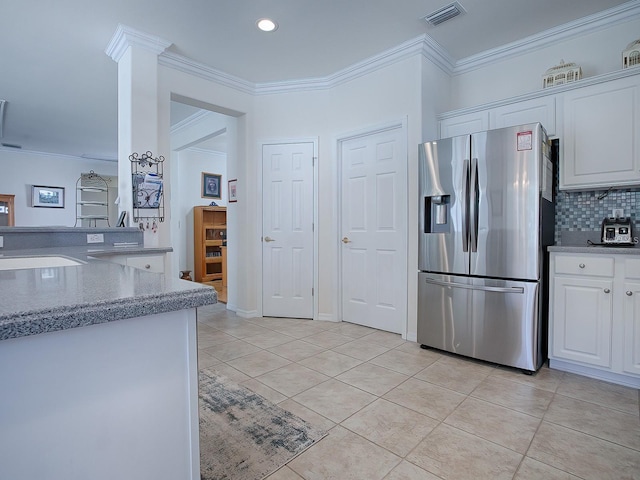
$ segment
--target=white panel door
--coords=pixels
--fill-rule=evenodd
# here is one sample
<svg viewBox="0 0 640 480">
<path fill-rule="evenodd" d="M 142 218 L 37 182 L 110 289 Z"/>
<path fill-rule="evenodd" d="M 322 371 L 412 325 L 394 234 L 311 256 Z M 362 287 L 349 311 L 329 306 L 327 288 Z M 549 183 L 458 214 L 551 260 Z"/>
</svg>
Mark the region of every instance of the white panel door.
<svg viewBox="0 0 640 480">
<path fill-rule="evenodd" d="M 263 316 L 303 318 L 313 318 L 313 261 L 314 257 L 313 240 L 313 163 L 314 147 L 313 143 L 294 143 L 286 144 L 263 145 L 263 229 L 262 256 Z"/>
<path fill-rule="evenodd" d="M 406 131 L 399 126 L 393 129 L 345 140 L 340 143 L 341 167 L 341 256 L 342 320 L 401 334 L 406 321 L 407 285 L 407 178 Z"/>
</svg>

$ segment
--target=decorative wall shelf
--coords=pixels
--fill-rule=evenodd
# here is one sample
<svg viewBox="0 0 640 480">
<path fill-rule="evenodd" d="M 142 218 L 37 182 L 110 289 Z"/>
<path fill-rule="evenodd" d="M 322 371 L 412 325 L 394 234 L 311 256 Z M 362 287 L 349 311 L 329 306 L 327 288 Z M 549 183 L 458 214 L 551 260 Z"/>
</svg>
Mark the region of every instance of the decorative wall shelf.
<svg viewBox="0 0 640 480">
<path fill-rule="evenodd" d="M 87 227 L 98 227 L 99 221 L 101 226 L 109 227 L 108 200 L 108 185 L 105 179 L 92 170 L 87 174 L 82 174 L 76 183 L 76 221 L 74 226 Z"/>
</svg>

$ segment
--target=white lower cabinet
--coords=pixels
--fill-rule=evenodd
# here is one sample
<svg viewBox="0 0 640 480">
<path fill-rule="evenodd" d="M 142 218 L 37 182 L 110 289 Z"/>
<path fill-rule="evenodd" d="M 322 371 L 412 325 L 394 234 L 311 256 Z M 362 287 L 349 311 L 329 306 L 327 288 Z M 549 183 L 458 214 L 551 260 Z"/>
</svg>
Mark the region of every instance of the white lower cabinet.
<svg viewBox="0 0 640 480">
<path fill-rule="evenodd" d="M 612 312 L 611 292 L 614 284 L 611 280 L 605 280 L 585 278 L 560 278 L 555 279 L 554 286 L 554 321 L 553 332 L 554 342 L 552 351 L 554 356 L 598 366 L 611 368 Z"/>
<path fill-rule="evenodd" d="M 549 349 L 550 367 L 582 374 L 635 387 L 640 386 L 640 259 L 632 258 L 628 255 L 576 254 L 552 252 L 550 258 Z M 637 281 L 630 280 L 635 275 L 639 276 Z"/>
<path fill-rule="evenodd" d="M 625 297 L 623 306 L 624 310 L 624 365 L 623 363 L 624 372 L 634 374 L 640 376 L 640 281 L 626 282 L 624 285 Z"/>
</svg>

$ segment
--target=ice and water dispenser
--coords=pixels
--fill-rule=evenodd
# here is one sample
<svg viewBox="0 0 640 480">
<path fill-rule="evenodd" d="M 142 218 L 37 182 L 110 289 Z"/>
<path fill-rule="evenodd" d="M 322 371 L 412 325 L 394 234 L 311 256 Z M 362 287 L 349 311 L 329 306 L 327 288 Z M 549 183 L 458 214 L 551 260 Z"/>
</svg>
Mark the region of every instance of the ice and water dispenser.
<svg viewBox="0 0 640 480">
<path fill-rule="evenodd" d="M 451 204 L 451 195 L 438 195 L 436 196 L 428 196 L 424 197 L 425 201 L 425 206 L 424 233 L 446 233 L 450 231 L 449 225 L 450 219 L 449 211 Z"/>
</svg>

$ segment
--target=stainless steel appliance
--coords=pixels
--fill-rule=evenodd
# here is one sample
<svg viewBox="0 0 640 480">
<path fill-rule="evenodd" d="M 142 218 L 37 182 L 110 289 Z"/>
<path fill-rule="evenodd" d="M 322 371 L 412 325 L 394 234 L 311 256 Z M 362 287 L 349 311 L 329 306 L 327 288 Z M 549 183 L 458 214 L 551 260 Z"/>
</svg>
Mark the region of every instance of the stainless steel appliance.
<svg viewBox="0 0 640 480">
<path fill-rule="evenodd" d="M 601 238 L 602 244 L 606 246 L 634 246 L 633 232 L 631 219 L 628 217 L 607 217 L 602 221 Z"/>
<path fill-rule="evenodd" d="M 419 144 L 420 226 L 419 251 L 419 288 L 417 338 L 422 345 L 529 371 L 536 371 L 546 359 L 546 331 L 547 303 L 545 247 L 554 242 L 554 172 L 547 135 L 541 124 L 530 124 Z"/>
</svg>

